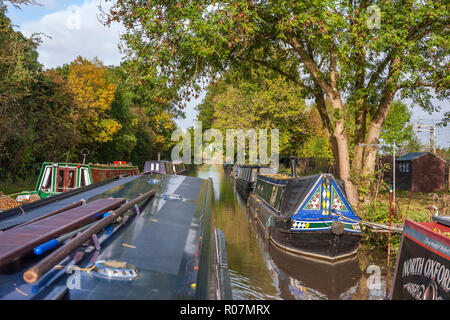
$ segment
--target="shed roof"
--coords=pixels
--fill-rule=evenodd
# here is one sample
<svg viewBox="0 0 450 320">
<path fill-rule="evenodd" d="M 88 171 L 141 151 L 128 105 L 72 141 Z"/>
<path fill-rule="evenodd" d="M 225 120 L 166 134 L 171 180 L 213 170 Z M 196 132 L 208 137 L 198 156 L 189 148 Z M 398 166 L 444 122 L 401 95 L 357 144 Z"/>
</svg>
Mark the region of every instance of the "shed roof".
<svg viewBox="0 0 450 320">
<path fill-rule="evenodd" d="M 441 160 L 445 162 L 443 159 L 429 152 L 412 152 L 395 159 L 397 160 L 395 161 L 411 161 L 423 156 L 427 154 L 430 154 Z"/>
</svg>

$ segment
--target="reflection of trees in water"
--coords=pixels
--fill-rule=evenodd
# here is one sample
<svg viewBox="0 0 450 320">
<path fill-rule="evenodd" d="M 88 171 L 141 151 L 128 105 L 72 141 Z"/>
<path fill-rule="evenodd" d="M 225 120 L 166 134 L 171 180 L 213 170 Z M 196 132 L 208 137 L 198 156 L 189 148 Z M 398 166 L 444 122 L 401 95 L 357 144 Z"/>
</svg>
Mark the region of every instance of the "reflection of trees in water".
<svg viewBox="0 0 450 320">
<path fill-rule="evenodd" d="M 216 226 L 224 232 L 226 237 L 227 253 L 233 292 L 233 298 L 244 299 L 272 299 L 276 298 L 278 292 L 277 288 L 273 286 L 273 280 L 262 256 L 260 249 L 255 240 L 255 235 L 248 222 L 245 210 L 245 203 L 240 203 L 230 182 L 229 177 L 224 174 L 222 166 L 202 166 L 198 168 L 197 177 L 203 177 L 206 172 L 211 173 L 211 176 L 217 177 L 219 181 L 214 181 L 214 185 L 221 189 L 218 193 L 219 199 L 215 200 L 216 212 Z"/>
</svg>

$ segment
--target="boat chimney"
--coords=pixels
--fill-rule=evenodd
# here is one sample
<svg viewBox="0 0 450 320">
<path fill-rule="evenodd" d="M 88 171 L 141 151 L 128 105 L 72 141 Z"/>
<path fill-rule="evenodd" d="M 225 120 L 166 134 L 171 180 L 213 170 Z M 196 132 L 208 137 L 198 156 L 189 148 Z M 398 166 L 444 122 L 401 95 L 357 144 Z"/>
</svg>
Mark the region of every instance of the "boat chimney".
<svg viewBox="0 0 450 320">
<path fill-rule="evenodd" d="M 291 171 L 291 175 L 292 177 L 296 177 L 296 171 L 297 161 L 297 157 L 293 156 L 290 156 L 289 158 Z"/>
<path fill-rule="evenodd" d="M 161 153 L 159 151 L 158 153 L 158 161 L 160 161 L 160 157 Z"/>
</svg>

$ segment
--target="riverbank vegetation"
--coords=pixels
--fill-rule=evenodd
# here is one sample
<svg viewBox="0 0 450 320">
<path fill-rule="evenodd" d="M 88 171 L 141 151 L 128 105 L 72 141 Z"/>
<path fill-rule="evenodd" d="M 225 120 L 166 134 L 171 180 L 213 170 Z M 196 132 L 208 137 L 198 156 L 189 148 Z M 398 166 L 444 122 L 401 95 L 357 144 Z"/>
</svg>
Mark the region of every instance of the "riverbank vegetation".
<svg viewBox="0 0 450 320">
<path fill-rule="evenodd" d="M 81 150 L 86 148 L 89 152 L 87 161 L 93 163 L 106 163 L 118 160 L 124 160 L 142 166 L 144 161 L 155 157 L 159 151 L 165 156 L 171 148 L 170 135 L 176 127 L 174 119 L 182 113 L 169 103 L 162 101 L 162 96 L 170 100 L 170 96 L 155 77 L 145 83 L 135 81 L 133 76 L 136 72 L 126 60 L 119 66 L 106 66 L 98 59 L 90 60 L 80 57 L 62 66 L 52 69 L 45 69 L 38 61 L 39 34 L 27 38 L 13 28 L 13 24 L 7 16 L 6 6 L 1 5 L 0 13 L 0 179 L 3 191 L 7 193 L 14 191 L 10 186 L 28 186 L 30 181 L 34 183 L 43 161 L 62 161 L 79 162 L 83 160 Z"/>
</svg>

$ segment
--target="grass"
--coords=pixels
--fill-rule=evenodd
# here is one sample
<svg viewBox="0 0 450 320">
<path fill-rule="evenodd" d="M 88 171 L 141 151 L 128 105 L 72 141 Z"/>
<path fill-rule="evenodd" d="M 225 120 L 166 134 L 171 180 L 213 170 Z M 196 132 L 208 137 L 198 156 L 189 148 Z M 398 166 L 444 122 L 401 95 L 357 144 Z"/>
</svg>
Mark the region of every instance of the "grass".
<svg viewBox="0 0 450 320">
<path fill-rule="evenodd" d="M 397 219 L 403 222 L 407 219 L 410 219 L 418 222 L 431 221 L 435 211 L 431 208 L 433 205 L 438 208 L 439 215 L 450 215 L 450 209 L 449 205 L 450 195 L 449 191 L 434 192 L 434 193 L 401 191 L 397 190 L 396 193 L 396 206 L 395 215 Z M 389 205 L 389 192 L 384 192 L 379 195 L 381 201 Z"/>
</svg>

